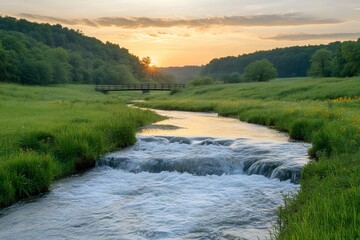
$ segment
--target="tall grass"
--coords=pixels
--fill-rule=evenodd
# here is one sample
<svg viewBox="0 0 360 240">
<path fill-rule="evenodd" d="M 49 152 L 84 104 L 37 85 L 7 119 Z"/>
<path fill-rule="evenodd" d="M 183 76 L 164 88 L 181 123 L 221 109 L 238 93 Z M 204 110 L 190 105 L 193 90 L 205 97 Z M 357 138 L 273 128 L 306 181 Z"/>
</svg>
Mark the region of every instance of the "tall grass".
<svg viewBox="0 0 360 240">
<path fill-rule="evenodd" d="M 14 199 L 19 199 L 37 194 L 42 192 L 48 190 L 50 184 L 52 180 L 54 175 L 53 171 L 54 165 L 54 160 L 52 156 L 43 154 L 39 154 L 35 152 L 23 152 L 16 154 L 7 161 L 2 167 L 7 172 L 8 176 L 7 175 L 10 186 L 7 187 L 13 188 L 10 192 L 15 192 L 15 196 L 10 196 L 16 198 Z"/>
<path fill-rule="evenodd" d="M 206 110 L 216 112 L 224 116 L 234 117 L 244 121 L 265 125 L 280 130 L 288 132 L 293 139 L 302 140 L 313 143 L 308 153 L 314 160 L 303 168 L 300 191 L 296 196 L 285 198 L 285 206 L 278 210 L 279 219 L 272 237 L 278 239 L 304 239 L 308 240 L 329 239 L 360 239 L 360 113 L 360 77 L 345 79 L 312 79 L 278 80 L 265 83 L 252 83 L 221 85 L 189 89 L 170 96 L 150 97 L 148 102 L 139 104 L 147 107 L 169 109 L 200 111 Z"/>
<path fill-rule="evenodd" d="M 235 84 L 215 84 L 207 86 L 195 87 L 188 87 L 185 91 L 181 91 L 175 94 L 171 95 L 171 99 L 176 100 L 183 100 L 188 97 L 192 99 L 201 100 L 218 99 L 235 101 L 239 99 L 256 99 L 293 101 L 316 100 L 320 100 L 335 99 L 346 96 L 352 98 L 360 96 L 360 92 L 359 85 L 360 77 L 353 78 L 328 78 L 324 79 L 304 78 L 276 79 L 269 82 L 259 82 Z M 150 100 L 156 99 L 158 100 L 165 99 L 163 100 L 169 99 L 167 95 L 151 95 L 147 97 Z"/>
<path fill-rule="evenodd" d="M 93 91 L 92 87 L 84 85 L 69 85 L 54 87 L 26 87 L 9 84 L 0 84 L 0 203 L 0 207 L 7 206 L 20 199 L 35 195 L 48 190 L 52 180 L 75 173 L 83 171 L 94 166 L 97 159 L 106 152 L 129 146 L 136 142 L 135 133 L 138 127 L 161 119 L 161 117 L 149 111 L 126 107 L 123 103 L 128 99 L 134 97 L 141 97 L 140 93 L 127 93 L 123 96 L 119 94 L 104 95 Z"/>
</svg>

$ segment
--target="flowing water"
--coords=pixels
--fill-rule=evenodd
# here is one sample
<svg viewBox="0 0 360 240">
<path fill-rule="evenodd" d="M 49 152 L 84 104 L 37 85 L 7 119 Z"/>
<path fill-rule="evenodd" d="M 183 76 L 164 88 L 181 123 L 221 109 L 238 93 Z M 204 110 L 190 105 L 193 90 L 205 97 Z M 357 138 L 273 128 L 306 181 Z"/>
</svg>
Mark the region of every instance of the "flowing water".
<svg viewBox="0 0 360 240">
<path fill-rule="evenodd" d="M 297 142 L 290 142 L 285 134 L 259 126 L 217 116 L 217 114 L 159 111 L 157 112 L 171 118 L 142 129 L 138 135 L 138 142 L 132 147 L 106 155 L 99 160 L 96 168 L 84 174 L 71 177 L 55 183 L 50 192 L 38 198 L 18 204 L 0 212 L 0 239 L 164 239 L 264 239 L 269 237 L 269 231 L 276 220 L 275 210 L 283 203 L 283 194 L 295 193 L 300 185 L 296 184 L 302 167 L 307 161 L 308 144 Z"/>
</svg>

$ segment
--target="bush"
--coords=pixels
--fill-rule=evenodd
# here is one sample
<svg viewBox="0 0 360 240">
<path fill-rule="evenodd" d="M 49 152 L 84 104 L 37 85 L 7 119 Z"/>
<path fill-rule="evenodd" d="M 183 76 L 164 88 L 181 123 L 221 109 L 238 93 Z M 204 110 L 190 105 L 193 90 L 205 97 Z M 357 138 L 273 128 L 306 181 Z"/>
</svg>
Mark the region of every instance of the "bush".
<svg viewBox="0 0 360 240">
<path fill-rule="evenodd" d="M 173 89 L 172 91 L 171 89 L 170 95 L 174 95 L 182 91 L 181 89 Z"/>
<path fill-rule="evenodd" d="M 226 74 L 221 77 L 221 80 L 225 83 L 236 83 L 245 82 L 244 75 L 243 77 L 240 73 L 236 72 L 233 72 L 235 73 Z"/>
<path fill-rule="evenodd" d="M 194 86 L 201 86 L 210 85 L 214 83 L 214 82 L 213 78 L 209 77 L 199 77 L 192 79 L 189 83 L 189 85 Z"/>
</svg>

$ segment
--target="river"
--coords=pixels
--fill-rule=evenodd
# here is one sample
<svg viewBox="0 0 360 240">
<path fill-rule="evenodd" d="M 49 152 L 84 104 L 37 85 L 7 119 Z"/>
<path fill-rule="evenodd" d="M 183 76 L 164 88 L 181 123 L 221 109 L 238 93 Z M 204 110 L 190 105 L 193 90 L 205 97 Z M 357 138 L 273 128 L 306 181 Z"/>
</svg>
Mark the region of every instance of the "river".
<svg viewBox="0 0 360 240">
<path fill-rule="evenodd" d="M 286 134 L 260 126 L 241 122 L 235 119 L 223 118 L 211 113 L 196 113 L 172 111 L 156 111 L 170 118 L 141 129 L 137 135 L 138 141 L 134 146 L 103 156 L 98 162 L 97 167 L 83 174 L 76 175 L 56 182 L 50 192 L 41 196 L 12 206 L 0 212 L 0 239 L 32 239 L 155 239 L 265 239 L 269 237 L 269 231 L 276 220 L 275 210 L 283 203 L 283 195 L 295 193 L 299 188 L 297 182 L 301 169 L 308 162 L 307 151 L 310 145 L 305 143 L 290 141 Z"/>
</svg>

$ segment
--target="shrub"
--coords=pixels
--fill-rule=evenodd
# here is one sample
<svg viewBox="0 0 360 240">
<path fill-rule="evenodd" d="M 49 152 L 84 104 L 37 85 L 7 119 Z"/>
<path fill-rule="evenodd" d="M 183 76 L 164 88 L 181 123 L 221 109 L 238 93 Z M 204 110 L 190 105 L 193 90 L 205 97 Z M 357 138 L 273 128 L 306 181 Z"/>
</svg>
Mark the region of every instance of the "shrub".
<svg viewBox="0 0 360 240">
<path fill-rule="evenodd" d="M 209 77 L 199 77 L 192 79 L 189 83 L 189 85 L 194 86 L 201 86 L 210 85 L 214 83 L 214 82 L 213 78 Z"/>
<path fill-rule="evenodd" d="M 235 73 L 226 74 L 221 77 L 221 80 L 225 83 L 236 83 L 245 82 L 244 75 L 243 77 L 240 73 L 236 72 L 233 72 Z"/>
</svg>

